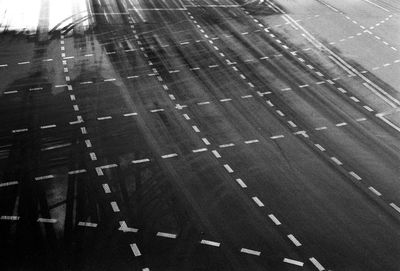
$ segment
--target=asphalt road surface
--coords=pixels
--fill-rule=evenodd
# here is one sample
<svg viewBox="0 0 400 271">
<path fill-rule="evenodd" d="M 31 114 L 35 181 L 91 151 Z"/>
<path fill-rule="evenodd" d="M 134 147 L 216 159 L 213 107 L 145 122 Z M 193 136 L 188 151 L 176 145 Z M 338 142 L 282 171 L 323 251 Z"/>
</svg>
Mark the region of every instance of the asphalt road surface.
<svg viewBox="0 0 400 271">
<path fill-rule="evenodd" d="M 285 1 L 205 0 L 97 0 L 83 3 L 87 10 L 83 13 L 77 10 L 54 26 L 49 23 L 53 13 L 64 6 L 41 0 L 38 19 L 33 30 L 13 28 L 10 22 L 1 17 L 0 54 L 0 270 L 294 270 L 399 271 L 400 267 L 400 98 L 399 90 L 400 54 L 399 26 L 400 3 L 388 0 L 336 1 L 330 0 Z"/>
</svg>

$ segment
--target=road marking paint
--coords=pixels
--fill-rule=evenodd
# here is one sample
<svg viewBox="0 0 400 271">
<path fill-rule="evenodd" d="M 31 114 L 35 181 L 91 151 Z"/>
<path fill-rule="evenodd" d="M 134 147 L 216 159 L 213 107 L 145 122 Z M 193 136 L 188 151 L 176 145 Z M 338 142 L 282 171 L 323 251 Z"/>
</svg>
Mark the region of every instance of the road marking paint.
<svg viewBox="0 0 400 271">
<path fill-rule="evenodd" d="M 302 245 L 293 234 L 290 234 L 286 236 L 291 240 L 294 245 L 298 247 Z"/>
<path fill-rule="evenodd" d="M 124 117 L 133 116 L 139 115 L 135 112 L 131 112 L 133 113 L 127 113 L 123 114 Z"/>
<path fill-rule="evenodd" d="M 246 99 L 251 98 L 254 96 L 252 95 L 245 95 L 240 97 L 243 99 Z"/>
<path fill-rule="evenodd" d="M 140 77 L 136 75 L 132 75 L 134 76 L 128 76 L 125 78 L 130 79 L 134 79 Z"/>
<path fill-rule="evenodd" d="M 319 85 L 321 84 L 324 84 L 326 82 L 324 81 L 320 81 L 318 82 L 315 83 Z"/>
<path fill-rule="evenodd" d="M 199 128 L 198 127 L 194 125 L 193 127 L 192 125 L 193 130 L 198 133 L 200 132 Z"/>
<path fill-rule="evenodd" d="M 145 159 L 133 160 L 132 162 L 133 164 L 137 164 L 141 163 L 150 162 L 150 159 L 146 158 Z"/>
<path fill-rule="evenodd" d="M 94 82 L 90 81 L 83 81 L 85 82 L 80 82 L 81 85 L 91 84 Z"/>
<path fill-rule="evenodd" d="M 233 143 L 227 143 L 229 144 L 224 144 L 218 146 L 221 148 L 225 148 L 235 146 L 235 144 Z"/>
<path fill-rule="evenodd" d="M 20 219 L 20 217 L 18 216 L 4 216 L 4 215 L 0 217 L 0 220 L 5 220 L 16 221 Z"/>
<path fill-rule="evenodd" d="M 246 144 L 250 144 L 257 143 L 260 141 L 256 139 L 253 140 L 249 140 L 244 142 Z"/>
<path fill-rule="evenodd" d="M 285 258 L 284 257 L 283 262 L 294 265 L 298 266 L 302 266 L 301 267 L 305 264 L 303 262 L 291 259 Z"/>
<path fill-rule="evenodd" d="M 66 76 L 65 79 L 68 83 L 70 81 L 70 77 L 68 76 Z"/>
<path fill-rule="evenodd" d="M 234 172 L 232 168 L 227 164 L 225 164 L 223 165 L 225 169 L 226 169 L 228 173 L 233 173 Z"/>
<path fill-rule="evenodd" d="M 282 111 L 278 110 L 275 111 L 281 116 L 284 117 L 285 115 Z"/>
<path fill-rule="evenodd" d="M 19 65 L 25 65 L 31 63 L 28 61 L 24 61 L 26 62 L 22 62 L 16 63 Z"/>
<path fill-rule="evenodd" d="M 331 80 L 326 80 L 329 84 L 334 85 L 335 83 Z"/>
<path fill-rule="evenodd" d="M 208 101 L 204 102 L 200 102 L 196 104 L 198 105 L 206 105 L 211 103 Z"/>
<path fill-rule="evenodd" d="M 325 151 L 325 148 L 323 147 L 319 144 L 313 144 L 321 151 Z"/>
<path fill-rule="evenodd" d="M 108 78 L 110 79 L 104 79 L 104 82 L 109 82 L 117 80 L 114 78 Z"/>
<path fill-rule="evenodd" d="M 152 113 L 161 112 L 162 112 L 165 110 L 163 109 L 154 109 L 149 111 Z"/>
<path fill-rule="evenodd" d="M 166 159 L 176 157 L 179 155 L 175 153 L 171 153 L 171 154 L 162 155 L 161 157 L 164 159 Z"/>
<path fill-rule="evenodd" d="M 195 153 L 199 152 L 203 152 L 207 151 L 207 148 L 200 148 L 202 149 L 196 149 L 191 151 Z"/>
<path fill-rule="evenodd" d="M 220 246 L 220 243 L 218 242 L 207 240 L 203 239 L 199 242 L 202 244 L 211 246 L 218 247 Z"/>
<path fill-rule="evenodd" d="M 214 150 L 212 150 L 213 155 L 217 158 L 221 158 L 221 156 L 218 151 Z"/>
<path fill-rule="evenodd" d="M 104 174 L 101 168 L 100 167 L 96 167 L 95 169 L 98 176 L 104 176 Z"/>
<path fill-rule="evenodd" d="M 340 161 L 340 160 L 335 157 L 331 157 L 331 160 L 335 163 L 340 166 L 344 164 Z"/>
<path fill-rule="evenodd" d="M 82 127 L 80 128 L 81 130 L 82 135 L 83 134 L 87 134 L 87 132 L 86 127 Z"/>
<path fill-rule="evenodd" d="M 250 82 L 248 82 L 248 84 L 251 88 L 255 88 L 254 84 L 253 84 Z"/>
<path fill-rule="evenodd" d="M 272 139 L 277 139 L 284 138 L 284 135 L 279 135 L 270 137 Z"/>
<path fill-rule="evenodd" d="M 360 103 L 360 100 L 353 96 L 352 96 L 349 98 L 353 100 L 353 101 L 358 103 L 359 101 Z"/>
<path fill-rule="evenodd" d="M 370 191 L 371 191 L 378 196 L 382 196 L 382 195 L 379 191 L 374 188 L 375 187 L 369 186 L 371 187 L 368 187 Z"/>
<path fill-rule="evenodd" d="M 135 243 L 131 244 L 130 245 L 131 249 L 135 257 L 141 256 L 141 253 L 138 247 Z"/>
<path fill-rule="evenodd" d="M 362 179 L 359 175 L 352 171 L 350 171 L 349 174 L 356 179 L 356 180 L 361 181 Z"/>
<path fill-rule="evenodd" d="M 368 119 L 364 118 L 359 118 L 355 120 L 358 122 L 365 121 Z"/>
<path fill-rule="evenodd" d="M 338 126 L 337 127 L 345 126 L 348 124 L 344 122 L 343 123 L 339 123 L 334 126 Z"/>
<path fill-rule="evenodd" d="M 241 187 L 242 188 L 247 188 L 247 186 L 241 178 L 237 178 L 236 181 Z"/>
<path fill-rule="evenodd" d="M 368 106 L 364 105 L 363 107 L 368 111 L 371 112 L 375 111 L 374 110 Z"/>
<path fill-rule="evenodd" d="M 328 128 L 325 126 L 321 126 L 323 127 L 318 127 L 314 129 L 318 131 L 322 130 L 326 130 Z"/>
<path fill-rule="evenodd" d="M 398 212 L 400 213 L 400 207 L 399 207 L 394 203 L 390 203 L 389 205 Z"/>
<path fill-rule="evenodd" d="M 44 89 L 41 87 L 36 87 L 34 88 L 29 88 L 29 91 L 33 91 L 42 90 Z"/>
<path fill-rule="evenodd" d="M 9 65 L 7 64 L 1 64 L 0 67 L 7 67 Z"/>
<path fill-rule="evenodd" d="M 49 223 L 53 224 L 57 222 L 57 221 L 56 219 L 46 218 L 39 218 L 38 217 L 37 222 L 42 223 Z"/>
<path fill-rule="evenodd" d="M 43 176 L 35 177 L 36 182 L 37 181 L 44 180 L 52 179 L 56 177 L 53 175 L 47 175 Z"/>
<path fill-rule="evenodd" d="M 347 93 L 347 91 L 340 87 L 336 88 L 341 92 L 343 93 Z"/>
<path fill-rule="evenodd" d="M 241 248 L 240 252 L 243 253 L 252 255 L 259 256 L 261 255 L 261 252 L 259 251 L 254 250 L 245 248 Z"/>
<path fill-rule="evenodd" d="M 18 93 L 18 91 L 16 90 L 12 90 L 14 91 L 6 91 L 2 93 L 4 94 L 8 95 L 6 94 L 11 94 Z"/>
<path fill-rule="evenodd" d="M 120 210 L 118 206 L 117 202 L 113 201 L 111 202 L 110 203 L 112 208 L 114 212 L 120 212 Z"/>
<path fill-rule="evenodd" d="M 216 64 L 214 65 L 210 65 L 207 67 L 211 68 L 215 68 L 220 66 Z"/>
<path fill-rule="evenodd" d="M 225 102 L 230 101 L 233 99 L 227 98 L 223 99 L 221 99 L 220 102 Z"/>
<path fill-rule="evenodd" d="M 102 185 L 104 192 L 104 193 L 108 194 L 111 193 L 111 190 L 108 184 L 106 183 L 104 184 L 102 184 Z"/>
<path fill-rule="evenodd" d="M 253 201 L 260 207 L 264 207 L 264 206 L 263 202 L 257 197 L 256 196 L 252 197 Z"/>
<path fill-rule="evenodd" d="M 119 221 L 120 227 L 118 230 L 125 232 L 134 232 L 134 233 L 138 232 L 138 229 L 134 228 L 128 227 L 125 221 Z"/>
<path fill-rule="evenodd" d="M 308 84 L 303 84 L 305 85 L 299 85 L 300 88 L 310 87 L 309 86 Z"/>
<path fill-rule="evenodd" d="M 19 184 L 18 183 L 18 181 L 10 181 L 12 182 L 8 182 L 0 183 L 0 188 L 3 187 L 11 186 Z"/>
<path fill-rule="evenodd" d="M 207 138 L 202 138 L 202 142 L 203 141 L 205 145 L 210 145 L 211 144 L 208 140 Z"/>
<path fill-rule="evenodd" d="M 90 152 L 89 154 L 92 161 L 96 161 L 97 159 L 97 157 L 95 153 L 94 152 Z"/>
<path fill-rule="evenodd" d="M 309 259 L 314 266 L 320 271 L 325 271 L 325 268 L 313 257 L 309 258 Z"/>
<path fill-rule="evenodd" d="M 190 118 L 187 114 L 183 114 L 183 115 L 186 120 L 190 120 Z"/>
<path fill-rule="evenodd" d="M 12 130 L 12 133 L 19 133 L 28 131 L 28 128 L 21 128 L 23 129 L 18 129 Z"/>
<path fill-rule="evenodd" d="M 47 129 L 54 128 L 57 126 L 55 124 L 51 124 L 51 125 L 40 126 L 41 129 Z"/>
<path fill-rule="evenodd" d="M 288 121 L 289 125 L 294 128 L 298 126 L 292 121 Z"/>
<path fill-rule="evenodd" d="M 73 170 L 68 172 L 68 175 L 74 175 L 88 172 L 85 170 L 87 169 L 79 169 L 77 170 Z"/>
<path fill-rule="evenodd" d="M 161 237 L 169 238 L 174 239 L 176 239 L 177 235 L 176 234 L 161 232 L 157 232 L 156 236 Z"/>
<path fill-rule="evenodd" d="M 274 107 L 274 104 L 269 100 L 266 101 L 267 103 L 270 107 Z"/>
<path fill-rule="evenodd" d="M 105 116 L 103 117 L 98 117 L 97 120 L 102 121 L 100 120 L 105 120 L 112 119 L 112 117 L 110 116 Z"/>
<path fill-rule="evenodd" d="M 274 224 L 278 226 L 282 224 L 273 214 L 269 214 L 268 217 L 272 220 Z"/>
<path fill-rule="evenodd" d="M 78 226 L 89 227 L 95 228 L 99 225 L 97 223 L 85 222 L 80 221 L 79 223 L 78 221 Z"/>
</svg>

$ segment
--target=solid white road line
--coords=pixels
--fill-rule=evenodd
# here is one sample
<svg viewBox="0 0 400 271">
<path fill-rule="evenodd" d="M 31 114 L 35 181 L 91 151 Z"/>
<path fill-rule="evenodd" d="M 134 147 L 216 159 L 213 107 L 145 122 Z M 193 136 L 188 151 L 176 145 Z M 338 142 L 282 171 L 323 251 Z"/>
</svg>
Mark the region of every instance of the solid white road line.
<svg viewBox="0 0 400 271">
<path fill-rule="evenodd" d="M 227 143 L 229 144 L 224 144 L 218 146 L 221 148 L 225 148 L 235 146 L 235 144 L 233 143 Z"/>
</svg>

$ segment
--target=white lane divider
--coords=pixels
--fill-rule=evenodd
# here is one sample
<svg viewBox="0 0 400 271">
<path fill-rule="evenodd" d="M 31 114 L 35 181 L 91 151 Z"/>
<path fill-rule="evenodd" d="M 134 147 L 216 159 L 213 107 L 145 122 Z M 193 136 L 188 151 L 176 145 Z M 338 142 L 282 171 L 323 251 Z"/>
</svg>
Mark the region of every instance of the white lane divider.
<svg viewBox="0 0 400 271">
<path fill-rule="evenodd" d="M 200 241 L 200 243 L 205 245 L 217 247 L 220 247 L 220 243 L 218 242 L 207 240 L 204 239 Z"/>
<path fill-rule="evenodd" d="M 256 256 L 260 256 L 261 254 L 261 252 L 259 251 L 254 250 L 246 248 L 241 248 L 240 252 L 243 253 L 252 255 Z"/>
<path fill-rule="evenodd" d="M 285 258 L 284 257 L 283 262 L 294 265 L 298 266 L 302 266 L 301 267 L 305 264 L 304 263 L 300 261 L 287 258 Z"/>
</svg>

